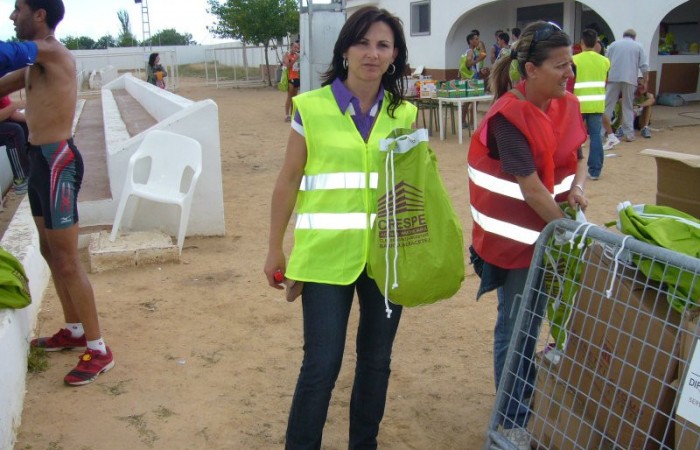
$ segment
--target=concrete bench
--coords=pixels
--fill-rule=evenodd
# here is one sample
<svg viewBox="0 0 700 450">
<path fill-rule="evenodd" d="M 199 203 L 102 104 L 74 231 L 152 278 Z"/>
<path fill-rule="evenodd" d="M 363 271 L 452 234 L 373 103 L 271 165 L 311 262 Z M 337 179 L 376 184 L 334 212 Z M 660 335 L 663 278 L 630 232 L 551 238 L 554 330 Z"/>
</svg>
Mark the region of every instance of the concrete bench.
<svg viewBox="0 0 700 450">
<path fill-rule="evenodd" d="M 203 152 L 203 170 L 195 193 L 187 235 L 221 236 L 225 234 L 218 108 L 211 99 L 195 102 L 154 86 L 127 74 L 105 85 L 102 90 L 102 106 L 106 152 L 106 160 L 111 198 L 93 201 L 80 202 L 81 226 L 106 225 L 112 224 L 125 179 L 129 159 L 139 146 L 148 131 L 152 129 L 161 129 L 188 136 L 200 142 Z M 134 218 L 128 227 L 138 230 L 158 229 L 172 235 L 176 233 L 179 215 L 177 209 L 169 206 L 149 203 L 138 207 L 131 205 L 125 216 Z M 120 109 L 119 97 L 126 94 L 139 102 L 140 106 L 154 119 L 154 124 L 141 131 L 137 129 L 130 132 L 129 117 L 125 117 L 126 110 Z"/>
</svg>

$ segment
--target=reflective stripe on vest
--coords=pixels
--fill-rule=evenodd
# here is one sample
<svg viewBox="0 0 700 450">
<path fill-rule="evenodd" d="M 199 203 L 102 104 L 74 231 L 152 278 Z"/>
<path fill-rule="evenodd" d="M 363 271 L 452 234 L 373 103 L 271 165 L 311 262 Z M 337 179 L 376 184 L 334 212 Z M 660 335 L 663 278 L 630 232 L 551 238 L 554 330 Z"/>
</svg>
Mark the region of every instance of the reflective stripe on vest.
<svg viewBox="0 0 700 450">
<path fill-rule="evenodd" d="M 589 81 L 585 82 L 576 82 L 574 86 L 574 89 L 598 88 L 605 88 L 605 82 L 603 81 Z"/>
<path fill-rule="evenodd" d="M 605 101 L 605 94 L 598 94 L 596 95 L 580 95 L 578 96 L 579 102 L 583 103 L 590 102 L 598 102 Z"/>
<path fill-rule="evenodd" d="M 518 183 L 497 177 L 469 166 L 468 169 L 469 178 L 477 185 L 485 189 L 497 194 L 524 201 L 524 197 Z M 559 183 L 554 186 L 554 192 L 550 195 L 555 196 L 570 190 L 572 184 L 574 179 L 574 174 L 567 176 Z"/>
<path fill-rule="evenodd" d="M 302 179 L 300 186 L 300 191 L 308 191 L 326 189 L 362 189 L 368 187 L 366 184 L 367 175 L 363 172 L 344 172 L 340 173 L 331 173 L 312 175 L 305 175 Z M 369 188 L 376 189 L 378 181 L 378 172 L 373 172 L 369 174 Z"/>
<path fill-rule="evenodd" d="M 528 245 L 534 244 L 539 236 L 540 232 L 525 228 L 514 224 L 490 217 L 480 212 L 471 205 L 471 211 L 473 219 L 483 230 Z"/>
<path fill-rule="evenodd" d="M 366 213 L 304 213 L 297 215 L 296 226 L 297 229 L 334 230 L 368 229 L 372 226 L 377 214 L 371 214 L 368 224 Z"/>
<path fill-rule="evenodd" d="M 581 81 L 574 84 L 574 91 L 580 103 L 591 102 L 605 102 L 605 81 Z M 581 92 L 584 90 L 588 90 L 585 92 L 591 92 L 590 94 Z"/>
</svg>

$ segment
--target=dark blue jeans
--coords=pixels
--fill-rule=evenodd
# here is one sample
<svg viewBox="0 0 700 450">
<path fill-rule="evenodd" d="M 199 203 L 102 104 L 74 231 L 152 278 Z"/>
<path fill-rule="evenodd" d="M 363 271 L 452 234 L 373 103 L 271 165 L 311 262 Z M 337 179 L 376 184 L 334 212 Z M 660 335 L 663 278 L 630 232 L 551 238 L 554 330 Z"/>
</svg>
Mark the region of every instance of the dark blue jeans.
<svg viewBox="0 0 700 450">
<path fill-rule="evenodd" d="M 601 134 L 602 124 L 602 114 L 596 113 L 584 113 L 582 116 L 587 128 L 590 139 L 590 143 L 589 154 L 587 163 L 588 167 L 588 171 L 591 176 L 600 176 L 603 167 L 604 159 L 604 153 Z"/>
<path fill-rule="evenodd" d="M 524 307 L 522 299 L 529 269 L 514 269 L 508 271 L 504 284 L 497 289 L 498 307 L 497 319 L 494 331 L 494 370 L 496 389 L 503 379 L 505 396 L 498 408 L 500 423 L 505 428 L 526 427 L 530 413 L 530 402 L 533 394 L 536 372 L 534 361 L 537 340 L 546 304 L 546 297 L 535 295 L 532 303 L 528 305 L 523 321 L 523 327 L 519 330 L 513 330 L 519 310 Z M 519 333 L 518 340 L 513 350 L 513 358 L 509 367 L 505 367 L 510 342 L 514 332 Z"/>
<path fill-rule="evenodd" d="M 304 330 L 304 356 L 292 403 L 286 435 L 286 450 L 321 449 L 322 435 L 332 391 L 339 373 L 343 356 L 349 315 L 356 290 L 359 301 L 360 316 L 356 342 L 357 361 L 350 405 L 349 449 L 376 449 L 379 426 L 384 413 L 389 376 L 392 347 L 402 312 L 401 306 L 391 305 L 393 312 L 389 320 L 386 316 L 383 297 L 375 282 L 364 271 L 354 284 L 346 286 L 312 283 L 305 283 L 302 295 Z"/>
</svg>

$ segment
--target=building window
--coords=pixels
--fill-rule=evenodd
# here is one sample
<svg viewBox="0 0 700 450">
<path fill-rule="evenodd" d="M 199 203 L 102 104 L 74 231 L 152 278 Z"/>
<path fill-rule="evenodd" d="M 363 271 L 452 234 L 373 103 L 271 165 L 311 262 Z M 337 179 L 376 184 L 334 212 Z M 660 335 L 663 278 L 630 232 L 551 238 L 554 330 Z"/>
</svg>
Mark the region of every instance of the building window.
<svg viewBox="0 0 700 450">
<path fill-rule="evenodd" d="M 422 1 L 411 3 L 411 36 L 424 35 L 430 35 L 430 0 L 426 1 Z"/>
</svg>

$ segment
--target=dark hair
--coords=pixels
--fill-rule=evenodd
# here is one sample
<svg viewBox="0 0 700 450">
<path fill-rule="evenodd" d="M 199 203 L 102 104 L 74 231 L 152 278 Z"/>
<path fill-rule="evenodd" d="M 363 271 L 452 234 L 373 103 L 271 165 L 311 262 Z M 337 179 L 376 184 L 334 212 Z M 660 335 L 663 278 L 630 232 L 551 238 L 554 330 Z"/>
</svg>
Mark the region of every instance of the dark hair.
<svg viewBox="0 0 700 450">
<path fill-rule="evenodd" d="M 150 67 L 154 67 L 155 61 L 156 59 L 159 55 L 159 53 L 152 53 L 149 55 L 148 64 Z"/>
<path fill-rule="evenodd" d="M 498 38 L 502 40 L 507 44 L 508 44 L 510 40 L 510 36 L 506 33 L 504 32 L 502 32 L 498 34 Z"/>
<path fill-rule="evenodd" d="M 520 37 L 521 33 L 521 29 L 517 27 L 513 27 L 511 33 L 512 31 L 512 34 L 516 39 Z"/>
<path fill-rule="evenodd" d="M 499 29 L 493 34 L 498 37 L 502 32 L 503 34 L 503 30 Z"/>
<path fill-rule="evenodd" d="M 466 38 L 467 43 L 471 46 L 471 41 L 472 41 L 474 37 L 478 37 L 479 35 L 476 33 L 472 33 L 474 32 L 470 33 L 469 33 Z"/>
<path fill-rule="evenodd" d="M 601 29 L 598 23 L 597 22 L 593 22 L 589 24 L 584 28 L 589 28 L 594 30 L 597 34 L 599 34 L 601 33 Z"/>
<path fill-rule="evenodd" d="M 54 30 L 58 24 L 63 19 L 65 12 L 65 8 L 62 0 L 24 0 L 32 12 L 42 9 L 46 11 L 46 23 L 49 29 Z"/>
<path fill-rule="evenodd" d="M 530 62 L 539 68 L 549 56 L 551 50 L 562 47 L 568 47 L 572 44 L 569 36 L 553 24 L 542 21 L 538 21 L 529 24 L 525 29 L 515 48 L 511 49 L 511 58 L 502 58 L 497 61 L 492 68 L 489 82 L 491 91 L 494 95 L 494 99 L 497 99 L 508 91 L 512 86 L 509 74 L 510 62 L 514 59 L 518 59 L 518 69 L 522 79 L 527 79 L 525 68 L 526 63 Z M 536 35 L 543 32 L 545 36 L 535 39 Z"/>
<path fill-rule="evenodd" d="M 592 50 L 598 40 L 598 35 L 595 30 L 588 28 L 583 30 L 581 39 L 586 47 Z"/>
<path fill-rule="evenodd" d="M 474 29 L 470 32 L 478 36 L 480 36 L 480 33 L 478 29 Z"/>
<path fill-rule="evenodd" d="M 393 32 L 394 42 L 394 48 L 398 50 L 397 55 L 393 62 L 395 69 L 392 73 L 386 72 L 382 75 L 381 84 L 384 89 L 390 93 L 388 111 L 389 115 L 393 118 L 395 109 L 404 101 L 404 74 L 408 56 L 408 52 L 401 20 L 387 11 L 373 6 L 368 6 L 359 9 L 349 17 L 343 26 L 335 43 L 332 61 L 328 69 L 321 77 L 323 86 L 330 85 L 336 77 L 342 80 L 347 79 L 348 71 L 344 66 L 343 54 L 352 46 L 358 43 L 367 33 L 372 24 L 382 22 L 388 25 Z"/>
</svg>

